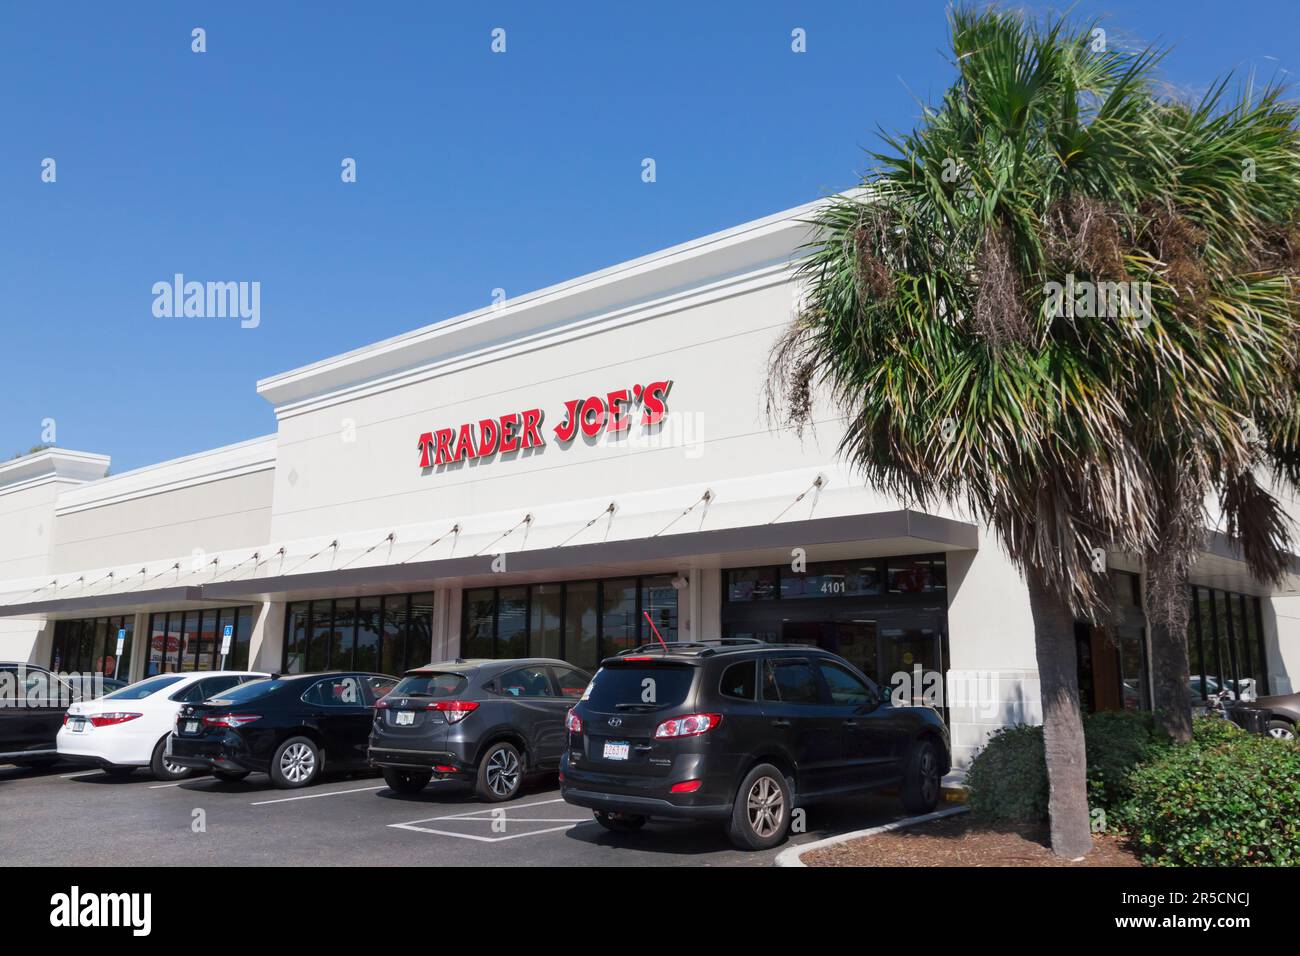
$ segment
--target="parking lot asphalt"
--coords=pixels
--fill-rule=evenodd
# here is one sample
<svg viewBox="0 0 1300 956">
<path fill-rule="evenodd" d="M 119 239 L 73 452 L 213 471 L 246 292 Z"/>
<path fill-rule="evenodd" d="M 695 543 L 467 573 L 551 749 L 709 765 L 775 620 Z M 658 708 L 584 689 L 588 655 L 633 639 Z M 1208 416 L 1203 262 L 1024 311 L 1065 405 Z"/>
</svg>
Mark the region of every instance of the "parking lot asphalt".
<svg viewBox="0 0 1300 956">
<path fill-rule="evenodd" d="M 593 821 L 590 812 L 563 802 L 553 775 L 529 782 L 520 798 L 505 804 L 480 803 L 465 784 L 438 781 L 416 796 L 396 795 L 375 775 L 328 776 L 312 787 L 291 791 L 276 790 L 262 774 L 231 784 L 206 776 L 163 785 L 142 770 L 122 781 L 96 771 L 60 765 L 36 771 L 0 765 L 0 857 L 9 866 L 213 865 L 218 866 L 350 866 L 375 864 L 478 866 L 770 866 L 780 849 L 751 854 L 733 849 L 719 825 L 653 821 L 637 834 L 612 834 Z M 792 842 L 808 842 L 838 833 L 878 825 L 903 816 L 895 799 L 881 795 L 806 807 L 803 832 L 791 835 Z"/>
</svg>

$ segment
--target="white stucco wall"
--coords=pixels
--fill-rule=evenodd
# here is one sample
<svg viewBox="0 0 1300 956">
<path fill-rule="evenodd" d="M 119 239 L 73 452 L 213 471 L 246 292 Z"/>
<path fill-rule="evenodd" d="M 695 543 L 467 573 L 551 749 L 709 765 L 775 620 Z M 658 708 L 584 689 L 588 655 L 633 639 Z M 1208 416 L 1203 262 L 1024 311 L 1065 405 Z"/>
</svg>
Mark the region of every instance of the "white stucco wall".
<svg viewBox="0 0 1300 956">
<path fill-rule="evenodd" d="M 59 496 L 103 475 L 109 464 L 109 458 L 87 453 L 52 449 L 0 463 L 0 580 L 18 579 L 43 584 L 52 570 L 51 552 L 56 530 L 55 512 Z M 50 628 L 42 618 L 21 619 L 0 618 L 0 661 L 37 661 L 43 647 L 48 646 Z"/>
<path fill-rule="evenodd" d="M 259 547 L 269 540 L 275 442 L 273 437 L 228 446 L 107 478 L 60 496 L 57 509 L 57 528 L 51 556 L 51 570 L 60 574 L 81 570 L 120 567 L 119 574 L 130 574 L 149 562 L 184 556 L 196 561 L 206 554 L 243 547 Z"/>
</svg>

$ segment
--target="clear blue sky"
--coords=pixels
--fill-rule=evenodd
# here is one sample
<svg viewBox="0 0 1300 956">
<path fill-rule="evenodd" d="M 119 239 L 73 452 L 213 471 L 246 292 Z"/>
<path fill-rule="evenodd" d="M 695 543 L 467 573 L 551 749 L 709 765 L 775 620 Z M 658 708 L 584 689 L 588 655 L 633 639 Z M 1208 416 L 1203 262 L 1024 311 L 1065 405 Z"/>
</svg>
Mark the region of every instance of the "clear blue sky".
<svg viewBox="0 0 1300 956">
<path fill-rule="evenodd" d="M 942 2 L 483 3 L 21 2 L 0 2 L 0 458 L 40 441 L 42 418 L 56 419 L 58 445 L 111 454 L 116 472 L 274 431 L 273 411 L 253 390 L 257 379 L 487 304 L 496 286 L 513 296 L 852 186 L 877 127 L 910 128 L 920 99 L 935 100 L 949 81 Z M 1111 35 L 1173 45 L 1163 68 L 1171 84 L 1198 90 L 1225 70 L 1300 73 L 1300 2 L 1113 1 L 1076 3 L 1077 14 L 1106 14 Z M 198 280 L 260 281 L 261 326 L 249 331 L 230 319 L 155 319 L 151 286 L 179 272 Z M 358 183 L 339 181 L 345 155 L 358 161 Z M 790 31 L 807 29 L 808 53 L 790 52 Z M 208 52 L 191 53 L 190 30 L 206 28 Z M 492 28 L 506 28 L 506 54 L 489 51 Z M 657 183 L 641 182 L 641 159 L 657 162 Z M 57 183 L 39 179 L 44 157 L 57 161 Z"/>
</svg>

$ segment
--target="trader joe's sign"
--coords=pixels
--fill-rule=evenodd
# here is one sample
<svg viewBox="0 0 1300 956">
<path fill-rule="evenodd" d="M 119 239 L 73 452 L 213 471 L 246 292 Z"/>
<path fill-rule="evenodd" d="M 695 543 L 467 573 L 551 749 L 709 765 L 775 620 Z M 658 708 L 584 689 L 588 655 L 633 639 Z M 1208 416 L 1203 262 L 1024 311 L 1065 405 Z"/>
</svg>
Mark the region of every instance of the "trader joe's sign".
<svg viewBox="0 0 1300 956">
<path fill-rule="evenodd" d="M 543 409 L 534 408 L 422 433 L 418 441 L 421 469 L 515 452 L 545 445 Z M 672 382 L 665 379 L 564 402 L 562 421 L 550 430 L 558 444 L 566 447 L 580 435 L 587 439 L 596 439 L 603 435 L 618 436 L 628 433 L 635 423 L 644 428 L 658 426 L 667 415 L 667 398 Z"/>
</svg>

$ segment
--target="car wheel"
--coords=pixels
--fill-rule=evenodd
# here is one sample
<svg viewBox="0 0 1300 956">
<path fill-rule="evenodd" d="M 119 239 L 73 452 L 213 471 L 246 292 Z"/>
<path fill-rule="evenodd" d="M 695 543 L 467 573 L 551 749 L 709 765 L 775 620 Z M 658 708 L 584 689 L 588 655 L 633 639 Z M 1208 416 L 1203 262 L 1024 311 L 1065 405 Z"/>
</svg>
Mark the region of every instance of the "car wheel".
<svg viewBox="0 0 1300 956">
<path fill-rule="evenodd" d="M 640 830 L 647 822 L 647 817 L 612 813 L 608 811 L 593 810 L 595 821 L 609 831 L 617 833 L 630 833 Z"/>
<path fill-rule="evenodd" d="M 489 748 L 480 760 L 476 777 L 476 793 L 481 799 L 491 802 L 499 802 L 513 799 L 521 789 L 523 778 L 523 761 L 519 750 L 512 743 L 500 742 Z"/>
<path fill-rule="evenodd" d="M 216 779 L 225 782 L 236 782 L 241 781 L 250 775 L 250 771 L 235 771 L 221 770 L 213 769 L 212 776 Z"/>
<path fill-rule="evenodd" d="M 931 813 L 937 805 L 941 790 L 941 778 L 938 754 L 934 744 L 928 740 L 921 740 L 914 745 L 909 756 L 900 795 L 904 809 L 913 814 Z"/>
<path fill-rule="evenodd" d="M 112 767 L 104 767 L 103 772 L 112 779 L 125 779 L 131 777 L 134 773 L 136 768 L 128 766 L 116 766 Z"/>
<path fill-rule="evenodd" d="M 1279 719 L 1272 719 L 1269 724 L 1268 731 L 1268 735 L 1276 739 L 1282 739 L 1291 740 L 1296 739 L 1296 730 L 1295 726 L 1287 721 Z"/>
<path fill-rule="evenodd" d="M 321 763 L 319 749 L 313 741 L 305 737 L 297 736 L 285 740 L 276 750 L 271 760 L 270 777 L 274 786 L 281 789 L 292 789 L 306 786 L 313 782 L 319 774 Z"/>
<path fill-rule="evenodd" d="M 737 792 L 727 830 L 729 838 L 736 847 L 746 850 L 765 850 L 776 846 L 785 841 L 790 820 L 792 798 L 789 785 L 782 771 L 770 764 L 758 764 L 746 775 Z"/>
<path fill-rule="evenodd" d="M 155 778 L 160 781 L 172 781 L 183 780 L 193 775 L 191 770 L 173 763 L 166 757 L 165 750 L 168 737 L 164 737 L 156 745 L 151 756 L 150 769 Z"/>
<path fill-rule="evenodd" d="M 383 768 L 382 774 L 387 787 L 396 792 L 406 794 L 412 794 L 420 792 L 429 782 L 432 776 L 431 772 L 425 772 L 392 768 Z"/>
</svg>

